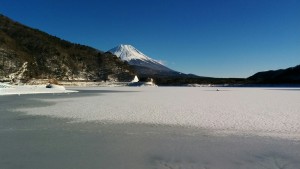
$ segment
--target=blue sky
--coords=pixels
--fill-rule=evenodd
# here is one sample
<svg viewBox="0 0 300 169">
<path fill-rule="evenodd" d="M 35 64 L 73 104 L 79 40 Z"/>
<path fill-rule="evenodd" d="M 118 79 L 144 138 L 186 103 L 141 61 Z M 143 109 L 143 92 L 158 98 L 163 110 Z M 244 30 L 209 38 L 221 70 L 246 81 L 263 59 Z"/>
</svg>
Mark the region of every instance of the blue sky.
<svg viewBox="0 0 300 169">
<path fill-rule="evenodd" d="M 147 55 L 155 59 L 164 61 L 167 67 L 186 73 L 191 73 L 203 76 L 222 77 L 247 77 L 259 71 L 291 67 L 300 64 L 300 0 L 294 0 L 109 0 L 105 1 L 96 0 L 0 0 L 0 13 L 28 26 L 42 30 L 48 33 L 69 41 L 86 45 L 105 51 L 110 49 L 119 44 L 131 44 Z"/>
</svg>

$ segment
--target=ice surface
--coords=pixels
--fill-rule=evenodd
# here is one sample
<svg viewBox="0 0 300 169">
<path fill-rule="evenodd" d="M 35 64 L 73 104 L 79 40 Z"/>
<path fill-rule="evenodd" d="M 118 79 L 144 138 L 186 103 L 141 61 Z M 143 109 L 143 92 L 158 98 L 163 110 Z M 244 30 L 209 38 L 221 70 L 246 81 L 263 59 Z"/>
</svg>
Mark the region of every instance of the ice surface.
<svg viewBox="0 0 300 169">
<path fill-rule="evenodd" d="M 236 134 L 246 134 L 250 131 L 255 134 L 279 133 L 280 138 L 286 135 L 280 135 L 280 130 L 285 130 L 287 134 L 297 138 L 297 133 L 290 132 L 294 126 L 298 132 L 299 127 L 298 123 L 294 123 L 298 118 L 297 114 L 299 109 L 297 102 L 299 98 L 299 89 L 277 90 L 270 89 L 222 88 L 199 88 L 137 88 L 87 88 L 76 93 L 64 94 L 44 94 L 36 95 L 4 96 L 0 97 L 0 168 L 19 169 L 28 169 L 39 168 L 43 169 L 64 168 L 80 169 L 84 168 L 125 169 L 257 169 L 300 169 L 300 140 L 292 140 L 270 137 L 230 135 L 229 137 L 214 135 L 214 131 L 220 130 L 211 124 L 218 125 L 223 119 L 217 116 L 223 112 L 236 116 L 228 111 L 243 107 L 252 106 L 248 111 L 238 111 L 244 116 L 248 116 L 247 112 L 261 117 L 260 111 L 273 118 L 261 116 L 266 122 L 275 124 L 259 130 L 253 126 L 248 130 L 230 130 Z M 185 119 L 193 113 L 198 114 L 192 117 L 205 115 L 204 119 Z M 109 123 L 105 120 L 113 110 L 118 112 L 112 114 L 113 123 Z M 275 126 L 285 121 L 288 127 L 277 130 Z M 209 114 L 214 112 L 213 110 L 219 110 L 210 122 L 204 121 L 214 116 Z M 244 129 L 243 123 L 232 119 L 231 121 Z M 60 118 L 54 118 L 40 115 L 45 115 L 57 117 L 73 117 L 78 119 Z M 231 104 L 226 107 L 222 106 L 218 107 L 222 101 Z M 190 105 L 198 105 L 198 109 L 186 108 Z M 211 112 L 201 112 L 211 107 L 215 107 Z M 162 107 L 175 111 L 168 114 Z M 27 115 L 22 111 L 14 110 L 24 110 L 34 115 Z M 244 106 L 233 104 L 237 100 Z M 126 112 L 122 112 L 122 107 L 128 107 Z M 177 124 L 194 126 L 196 127 L 184 127 Z M 251 119 L 239 119 L 250 123 Z M 278 114 L 281 110 L 286 110 L 282 115 Z M 156 104 L 156 108 L 146 109 L 150 107 Z M 160 125 L 155 125 L 150 121 L 160 120 L 154 123 Z M 257 107 L 258 103 L 266 106 Z M 83 122 L 76 122 L 80 117 Z M 203 127 L 201 123 L 206 124 L 207 128 Z M 96 121 L 84 122 L 91 119 Z M 136 124 L 137 122 L 150 124 Z M 176 125 L 163 125 L 172 123 Z M 220 131 L 226 131 L 225 124 L 224 129 Z M 103 121 L 100 116 L 104 116 Z M 176 122 L 173 117 L 177 117 Z M 171 104 L 174 108 L 170 108 Z"/>
<path fill-rule="evenodd" d="M 14 86 L 10 85 L 9 88 L 1 88 L 0 86 L 0 96 L 3 95 L 13 95 L 30 94 L 47 93 L 64 93 L 75 92 L 77 91 L 66 90 L 65 87 L 57 85 L 52 85 L 52 87 L 50 88 L 46 88 L 46 85 L 30 85 L 18 86 Z"/>
<path fill-rule="evenodd" d="M 42 101 L 57 103 L 52 106 L 31 108 L 23 108 L 19 111 L 24 111 L 31 115 L 43 115 L 67 118 L 74 118 L 74 121 L 94 121 L 120 123 L 138 123 L 189 126 L 210 130 L 217 134 L 232 134 L 273 136 L 294 139 L 300 139 L 300 90 L 256 88 L 218 88 L 219 92 L 214 88 L 205 87 L 201 88 L 177 87 L 141 88 L 134 88 L 124 87 L 122 88 L 87 88 L 84 90 L 114 91 L 88 97 L 61 98 L 54 101 L 50 99 L 45 99 Z"/>
</svg>

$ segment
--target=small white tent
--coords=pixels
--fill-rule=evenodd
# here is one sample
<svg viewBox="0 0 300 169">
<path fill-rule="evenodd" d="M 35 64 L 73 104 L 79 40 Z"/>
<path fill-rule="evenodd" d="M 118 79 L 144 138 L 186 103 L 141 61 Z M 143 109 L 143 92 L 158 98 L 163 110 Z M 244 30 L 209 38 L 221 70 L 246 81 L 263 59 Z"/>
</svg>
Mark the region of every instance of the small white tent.
<svg viewBox="0 0 300 169">
<path fill-rule="evenodd" d="M 130 82 L 139 82 L 139 80 L 137 76 L 135 75 L 134 79 Z"/>
</svg>

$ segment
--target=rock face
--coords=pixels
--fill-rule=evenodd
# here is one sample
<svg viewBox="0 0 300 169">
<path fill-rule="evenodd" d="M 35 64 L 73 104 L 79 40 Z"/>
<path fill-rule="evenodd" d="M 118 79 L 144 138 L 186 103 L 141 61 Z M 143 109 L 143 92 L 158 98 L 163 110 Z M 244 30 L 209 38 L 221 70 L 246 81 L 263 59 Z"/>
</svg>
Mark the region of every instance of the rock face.
<svg viewBox="0 0 300 169">
<path fill-rule="evenodd" d="M 135 73 L 131 66 L 116 57 L 110 53 L 105 53 L 93 48 L 86 46 L 69 42 L 35 29 L 25 26 L 10 19 L 0 14 L 0 81 L 8 81 L 23 82 L 33 78 L 40 79 L 82 80 L 95 81 L 109 80 L 120 81 L 129 81 L 133 79 Z"/>
</svg>

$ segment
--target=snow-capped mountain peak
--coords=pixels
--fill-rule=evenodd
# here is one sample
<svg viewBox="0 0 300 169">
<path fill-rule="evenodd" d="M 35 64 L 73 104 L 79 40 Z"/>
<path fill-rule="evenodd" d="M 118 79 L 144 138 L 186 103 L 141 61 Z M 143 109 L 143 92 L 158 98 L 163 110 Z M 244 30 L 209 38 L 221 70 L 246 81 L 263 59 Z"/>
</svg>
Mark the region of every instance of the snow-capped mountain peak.
<svg viewBox="0 0 300 169">
<path fill-rule="evenodd" d="M 160 75 L 172 75 L 170 76 L 178 75 L 179 73 L 165 66 L 158 61 L 151 58 L 147 56 L 138 50 L 134 47 L 130 45 L 120 45 L 108 51 L 109 52 L 115 55 L 121 59 L 121 60 L 129 62 L 127 63 L 131 65 L 132 65 L 139 75 L 145 76 Z"/>
<path fill-rule="evenodd" d="M 140 60 L 148 62 L 152 62 L 156 64 L 160 64 L 159 62 L 147 56 L 138 50 L 134 47 L 130 45 L 126 45 L 122 44 L 108 51 L 115 55 L 119 57 L 121 60 L 131 62 L 129 61 L 136 60 Z"/>
</svg>

